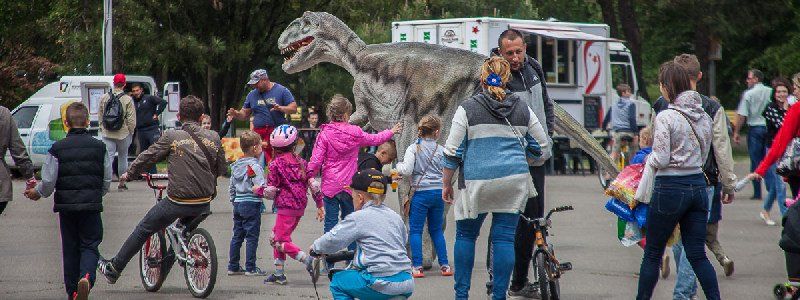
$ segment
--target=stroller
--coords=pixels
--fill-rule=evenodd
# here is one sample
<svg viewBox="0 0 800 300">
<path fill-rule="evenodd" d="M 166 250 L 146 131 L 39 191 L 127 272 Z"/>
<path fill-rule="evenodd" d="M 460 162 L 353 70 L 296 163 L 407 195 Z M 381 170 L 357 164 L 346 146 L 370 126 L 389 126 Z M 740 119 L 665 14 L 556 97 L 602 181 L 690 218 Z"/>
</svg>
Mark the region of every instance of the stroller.
<svg viewBox="0 0 800 300">
<path fill-rule="evenodd" d="M 773 291 L 776 299 L 785 299 L 787 296 L 794 300 L 800 299 L 800 205 L 794 204 L 788 210 L 782 221 L 783 225 L 782 235 L 779 244 L 785 253 L 788 278 L 788 282 L 777 284 Z"/>
</svg>

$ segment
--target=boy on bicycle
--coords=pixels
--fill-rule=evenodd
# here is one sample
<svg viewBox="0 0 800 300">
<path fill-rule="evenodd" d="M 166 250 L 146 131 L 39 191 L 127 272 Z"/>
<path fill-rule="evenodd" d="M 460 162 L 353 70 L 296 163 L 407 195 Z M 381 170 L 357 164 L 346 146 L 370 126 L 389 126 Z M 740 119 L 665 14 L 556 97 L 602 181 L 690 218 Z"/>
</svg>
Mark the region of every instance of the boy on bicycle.
<svg viewBox="0 0 800 300">
<path fill-rule="evenodd" d="M 620 84 L 616 87 L 619 97 L 619 101 L 610 107 L 607 112 L 603 122 L 603 128 L 608 128 L 609 123 L 611 123 L 612 139 L 613 144 L 612 149 L 611 158 L 615 161 L 619 158 L 623 139 L 632 141 L 628 146 L 628 152 L 625 157 L 631 158 L 631 153 L 634 153 L 634 147 L 637 143 L 636 139 L 637 137 L 638 127 L 636 119 L 637 114 L 636 109 L 636 104 L 631 100 L 632 94 L 630 86 L 626 84 Z"/>
<path fill-rule="evenodd" d="M 390 208 L 383 203 L 389 180 L 377 170 L 369 169 L 357 172 L 353 177 L 350 187 L 353 193 L 353 204 L 356 211 L 348 215 L 326 234 L 315 241 L 310 249 L 316 254 L 332 254 L 355 242 L 357 246 L 354 258 L 348 270 L 339 271 L 334 274 L 329 287 L 334 299 L 389 299 L 397 297 L 410 297 L 414 288 L 414 282 L 410 272 L 411 263 L 406 251 L 408 235 L 402 218 Z"/>
<path fill-rule="evenodd" d="M 217 176 L 224 173 L 226 169 L 224 153 L 219 136 L 216 132 L 201 128 L 200 123 L 204 108 L 203 100 L 191 95 L 181 99 L 179 106 L 178 119 L 184 125 L 179 129 L 165 131 L 158 141 L 137 157 L 126 173 L 120 176 L 121 182 L 147 171 L 153 164 L 166 159 L 169 165 L 167 195 L 165 201 L 160 201 L 150 209 L 125 242 L 115 257 L 111 259 L 101 259 L 97 269 L 105 276 L 110 284 L 115 283 L 130 260 L 141 248 L 147 238 L 156 232 L 164 229 L 178 219 L 184 224 L 190 222 L 193 218 L 210 212 L 210 202 L 216 195 Z M 174 253 L 168 253 L 166 258 L 168 267 L 172 265 L 169 260 L 174 260 Z"/>
<path fill-rule="evenodd" d="M 96 275 L 95 271 L 99 255 L 98 247 L 102 240 L 103 232 L 101 213 L 103 209 L 102 201 L 110 186 L 112 169 L 105 145 L 90 135 L 86 128 L 89 126 L 89 112 L 85 105 L 79 102 L 70 104 L 66 110 L 66 123 L 69 128 L 67 137 L 53 144 L 48 153 L 41 171 L 42 181 L 36 186 L 25 191 L 25 196 L 34 201 L 54 194 L 54 212 L 58 213 L 62 244 L 64 282 L 69 299 L 87 299 L 90 288 L 94 285 Z"/>
</svg>

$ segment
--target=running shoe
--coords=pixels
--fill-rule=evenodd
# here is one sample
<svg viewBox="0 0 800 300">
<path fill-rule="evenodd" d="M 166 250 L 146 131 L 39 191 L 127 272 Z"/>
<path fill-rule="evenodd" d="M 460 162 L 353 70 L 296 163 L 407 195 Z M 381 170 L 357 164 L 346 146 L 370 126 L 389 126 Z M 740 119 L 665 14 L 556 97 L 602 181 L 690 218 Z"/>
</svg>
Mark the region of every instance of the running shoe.
<svg viewBox="0 0 800 300">
<path fill-rule="evenodd" d="M 115 284 L 120 276 L 120 274 L 113 265 L 111 261 L 101 258 L 98 262 L 98 266 L 97 268 L 100 273 L 105 276 L 109 284 Z"/>
<path fill-rule="evenodd" d="M 423 267 L 412 267 L 412 277 L 415 278 L 424 278 L 425 276 L 423 272 Z"/>
<path fill-rule="evenodd" d="M 446 265 L 440 267 L 440 274 L 443 276 L 453 276 L 453 271 L 451 267 L 452 266 Z"/>
<path fill-rule="evenodd" d="M 266 272 L 257 267 L 256 266 L 253 270 L 249 270 L 244 273 L 245 276 L 266 276 L 267 274 Z"/>
<path fill-rule="evenodd" d="M 264 284 L 268 284 L 272 283 L 275 284 L 284 285 L 288 282 L 286 277 L 285 274 L 281 275 L 271 274 L 264 280 Z"/>
</svg>

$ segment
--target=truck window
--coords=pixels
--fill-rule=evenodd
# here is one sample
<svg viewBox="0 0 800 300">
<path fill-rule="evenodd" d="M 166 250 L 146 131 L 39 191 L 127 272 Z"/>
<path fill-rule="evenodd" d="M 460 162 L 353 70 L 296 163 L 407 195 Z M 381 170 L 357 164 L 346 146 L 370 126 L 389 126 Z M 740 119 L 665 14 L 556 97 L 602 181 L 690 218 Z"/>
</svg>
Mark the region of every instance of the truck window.
<svg viewBox="0 0 800 300">
<path fill-rule="evenodd" d="M 611 63 L 612 79 L 612 87 L 616 88 L 617 85 L 624 83 L 630 85 L 633 89 L 634 87 L 633 83 L 632 70 L 629 64 L 625 64 Z"/>
<path fill-rule="evenodd" d="M 32 127 L 34 119 L 38 110 L 39 106 L 26 106 L 20 108 L 14 112 L 12 116 L 15 121 L 18 128 L 21 129 L 28 129 Z"/>
<path fill-rule="evenodd" d="M 530 36 L 528 45 L 536 45 L 536 47 L 528 47 L 528 56 L 535 57 L 541 64 L 548 84 L 575 85 L 575 43 L 571 40 L 562 40 L 541 36 Z"/>
</svg>

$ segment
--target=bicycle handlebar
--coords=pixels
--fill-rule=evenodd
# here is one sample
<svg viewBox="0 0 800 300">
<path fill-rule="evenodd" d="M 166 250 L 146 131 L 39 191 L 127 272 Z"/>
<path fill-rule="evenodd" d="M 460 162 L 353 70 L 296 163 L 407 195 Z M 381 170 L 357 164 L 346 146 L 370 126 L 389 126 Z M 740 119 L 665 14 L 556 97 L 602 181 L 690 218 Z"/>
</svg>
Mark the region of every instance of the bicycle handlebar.
<svg viewBox="0 0 800 300">
<path fill-rule="evenodd" d="M 156 185 L 155 186 L 154 181 L 163 180 L 168 180 L 168 175 L 166 174 L 153 174 L 143 173 L 142 175 L 145 179 L 148 185 L 151 189 L 155 189 L 160 190 L 166 189 L 167 185 Z"/>
<path fill-rule="evenodd" d="M 554 212 L 561 212 L 565 211 L 574 210 L 574 208 L 570 205 L 565 205 L 567 206 L 562 206 L 551 209 L 545 217 L 541 219 L 545 220 L 549 220 L 551 216 Z M 526 222 L 531 223 L 535 222 L 538 219 L 531 219 L 523 215 L 520 215 L 520 219 L 521 218 L 526 221 Z"/>
<path fill-rule="evenodd" d="M 328 263 L 334 263 L 342 261 L 353 260 L 355 252 L 354 251 L 344 250 L 345 251 L 340 251 L 332 254 L 324 255 L 311 251 L 310 256 L 315 257 L 319 257 L 324 256 L 324 260 Z"/>
</svg>

